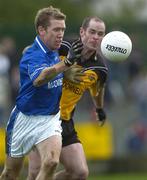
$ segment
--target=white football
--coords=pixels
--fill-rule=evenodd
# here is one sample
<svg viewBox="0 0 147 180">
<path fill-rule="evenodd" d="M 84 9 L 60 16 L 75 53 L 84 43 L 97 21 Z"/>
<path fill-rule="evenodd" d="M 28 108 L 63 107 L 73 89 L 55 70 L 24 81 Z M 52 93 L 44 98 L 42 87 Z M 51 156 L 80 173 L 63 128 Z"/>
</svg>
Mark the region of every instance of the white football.
<svg viewBox="0 0 147 180">
<path fill-rule="evenodd" d="M 101 51 L 105 58 L 109 59 L 108 60 L 117 62 L 126 60 L 130 54 L 132 50 L 132 42 L 128 35 L 123 32 L 119 31 L 112 31 L 105 35 L 101 43 Z"/>
</svg>

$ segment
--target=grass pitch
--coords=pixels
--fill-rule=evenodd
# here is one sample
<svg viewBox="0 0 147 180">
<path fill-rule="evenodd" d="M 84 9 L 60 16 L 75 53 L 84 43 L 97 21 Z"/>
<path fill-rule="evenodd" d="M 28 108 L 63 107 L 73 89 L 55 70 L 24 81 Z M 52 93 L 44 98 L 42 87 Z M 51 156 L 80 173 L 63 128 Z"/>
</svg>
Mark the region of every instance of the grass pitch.
<svg viewBox="0 0 147 180">
<path fill-rule="evenodd" d="M 134 174 L 127 173 L 125 174 L 109 174 L 103 175 L 91 176 L 87 179 L 90 180 L 147 180 L 147 174 L 142 173 L 138 174 L 134 173 Z"/>
</svg>

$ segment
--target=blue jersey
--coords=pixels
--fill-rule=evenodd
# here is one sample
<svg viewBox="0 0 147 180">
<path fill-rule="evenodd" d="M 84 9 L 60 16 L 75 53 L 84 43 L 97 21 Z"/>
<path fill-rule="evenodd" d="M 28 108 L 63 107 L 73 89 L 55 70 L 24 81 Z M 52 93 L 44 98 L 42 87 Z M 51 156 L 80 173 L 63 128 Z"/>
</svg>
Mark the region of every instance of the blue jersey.
<svg viewBox="0 0 147 180">
<path fill-rule="evenodd" d="M 20 87 L 19 94 L 16 100 L 16 106 L 18 110 L 27 115 L 47 115 L 56 114 L 59 110 L 59 105 L 62 89 L 62 84 L 63 74 L 61 73 L 47 83 L 39 87 L 34 87 L 33 82 L 39 75 L 44 68 L 52 66 L 60 61 L 59 56 L 57 51 L 52 51 L 47 48 L 38 36 L 37 36 L 34 42 L 30 48 L 25 52 L 20 62 Z"/>
</svg>

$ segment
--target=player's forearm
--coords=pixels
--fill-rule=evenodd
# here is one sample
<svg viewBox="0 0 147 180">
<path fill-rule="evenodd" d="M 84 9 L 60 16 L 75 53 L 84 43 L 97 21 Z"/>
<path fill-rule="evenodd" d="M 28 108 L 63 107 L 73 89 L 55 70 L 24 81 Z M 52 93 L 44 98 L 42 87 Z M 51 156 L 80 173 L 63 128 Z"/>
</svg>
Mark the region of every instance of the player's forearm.
<svg viewBox="0 0 147 180">
<path fill-rule="evenodd" d="M 95 106 L 97 108 L 103 108 L 104 106 L 104 97 L 105 89 L 106 88 L 102 87 L 97 96 L 93 97 Z"/>
<path fill-rule="evenodd" d="M 57 64 L 51 67 L 45 68 L 36 79 L 33 83 L 34 86 L 38 87 L 48 82 L 60 73 L 64 71 L 68 68 L 65 64 L 64 61 L 62 61 Z"/>
<path fill-rule="evenodd" d="M 58 64 L 54 65 L 54 67 L 56 70 L 56 71 L 58 74 L 68 69 L 69 67 L 65 65 L 65 62 L 63 61 L 59 62 Z"/>
</svg>

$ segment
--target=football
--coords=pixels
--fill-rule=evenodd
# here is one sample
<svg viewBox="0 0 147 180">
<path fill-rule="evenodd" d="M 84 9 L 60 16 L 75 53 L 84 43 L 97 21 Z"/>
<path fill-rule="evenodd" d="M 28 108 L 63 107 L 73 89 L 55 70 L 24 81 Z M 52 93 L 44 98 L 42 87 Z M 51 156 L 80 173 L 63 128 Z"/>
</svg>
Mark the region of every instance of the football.
<svg viewBox="0 0 147 180">
<path fill-rule="evenodd" d="M 128 35 L 126 33 L 119 31 L 112 31 L 105 35 L 101 43 L 101 51 L 104 57 L 109 60 L 112 61 L 117 62 L 126 60 L 129 56 L 132 50 L 132 42 Z"/>
</svg>

